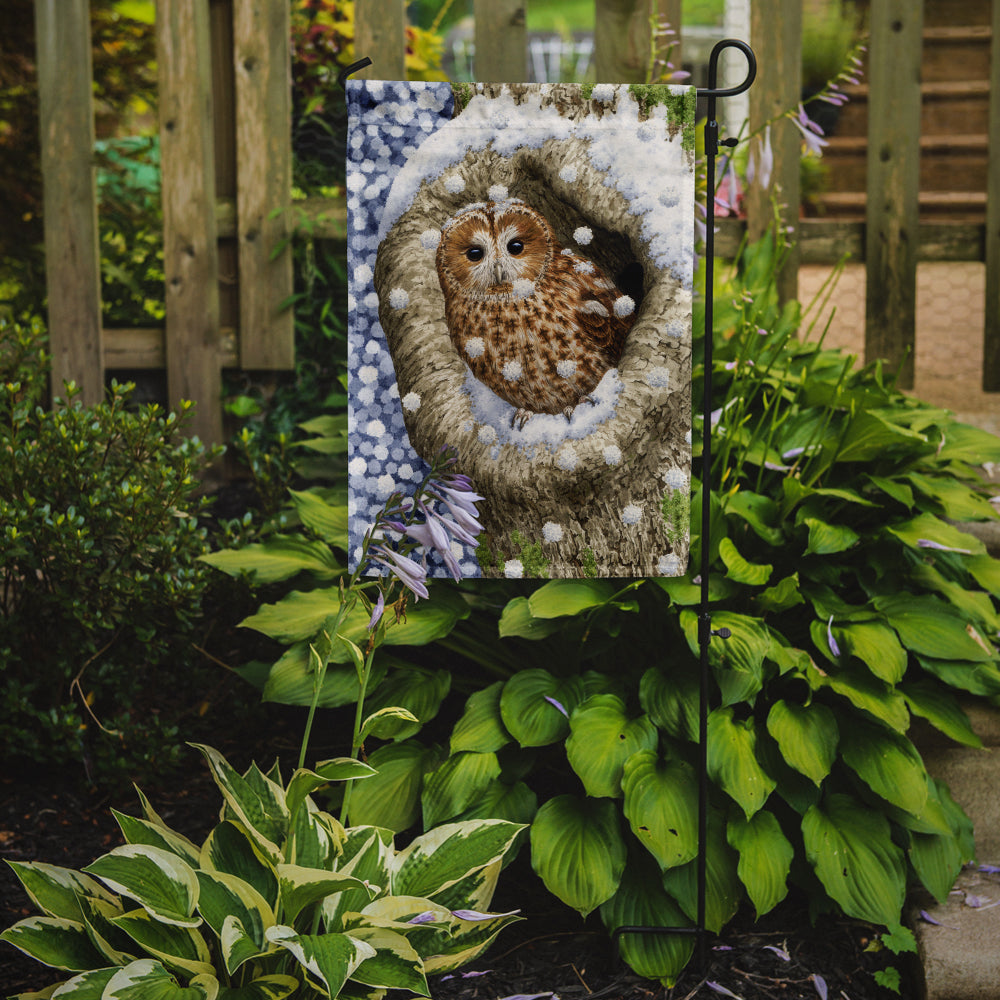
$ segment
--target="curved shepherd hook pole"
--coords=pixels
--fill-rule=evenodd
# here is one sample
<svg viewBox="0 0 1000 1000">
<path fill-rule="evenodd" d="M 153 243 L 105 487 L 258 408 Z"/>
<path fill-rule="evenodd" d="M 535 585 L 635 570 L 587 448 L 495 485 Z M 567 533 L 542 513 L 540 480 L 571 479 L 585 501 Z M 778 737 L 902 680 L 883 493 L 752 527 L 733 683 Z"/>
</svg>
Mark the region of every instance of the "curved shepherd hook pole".
<svg viewBox="0 0 1000 1000">
<path fill-rule="evenodd" d="M 347 77 L 373 64 L 372 60 L 367 56 L 341 69 L 337 77 L 338 84 L 343 91 L 347 88 L 345 86 Z"/>
<path fill-rule="evenodd" d="M 698 808 L 699 852 L 697 862 L 697 918 L 695 927 L 621 926 L 613 934 L 616 942 L 622 934 L 695 934 L 697 938 L 698 963 L 702 972 L 706 969 L 706 950 L 707 814 L 708 792 L 707 761 L 707 723 L 710 675 L 708 657 L 709 646 L 713 635 L 725 639 L 732 633 L 727 629 L 712 630 L 709 603 L 710 546 L 708 542 L 711 518 L 711 492 L 708 487 L 711 468 L 711 429 L 713 320 L 715 189 L 715 161 L 720 145 L 735 146 L 739 140 L 731 137 L 720 142 L 715 100 L 744 93 L 755 80 L 757 69 L 756 57 L 750 46 L 741 40 L 725 39 L 715 45 L 709 58 L 709 88 L 698 88 L 697 96 L 707 98 L 707 119 L 705 127 L 705 144 L 707 172 L 707 212 L 705 246 L 706 261 L 704 351 L 703 439 L 702 464 L 701 587 L 699 617 L 700 677 L 699 722 L 699 801 Z M 717 88 L 718 60 L 725 48 L 736 48 L 744 53 L 748 66 L 746 78 L 737 87 Z"/>
</svg>

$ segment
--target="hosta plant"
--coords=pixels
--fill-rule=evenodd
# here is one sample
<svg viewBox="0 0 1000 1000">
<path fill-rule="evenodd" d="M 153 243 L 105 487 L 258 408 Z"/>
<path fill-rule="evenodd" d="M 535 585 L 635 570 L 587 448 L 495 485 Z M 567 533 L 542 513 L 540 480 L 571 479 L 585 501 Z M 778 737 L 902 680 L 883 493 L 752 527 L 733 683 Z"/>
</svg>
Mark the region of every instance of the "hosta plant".
<svg viewBox="0 0 1000 1000">
<path fill-rule="evenodd" d="M 27 918 L 4 931 L 0 938 L 70 977 L 43 993 L 21 995 L 86 1000 L 276 1000 L 286 997 L 379 998 L 396 988 L 428 997 L 427 975 L 453 969 L 476 957 L 516 915 L 487 913 L 502 862 L 522 827 L 500 820 L 446 824 L 397 850 L 391 831 L 373 826 L 346 827 L 316 806 L 311 794 L 330 782 L 370 779 L 374 769 L 352 758 L 340 758 L 297 770 L 286 784 L 275 767 L 266 773 L 254 765 L 241 775 L 216 750 L 201 746 L 224 802 L 220 820 L 200 846 L 167 826 L 141 794 L 142 819 L 115 813 L 126 841 L 79 872 L 43 863 L 10 863 L 41 915 Z"/>
</svg>

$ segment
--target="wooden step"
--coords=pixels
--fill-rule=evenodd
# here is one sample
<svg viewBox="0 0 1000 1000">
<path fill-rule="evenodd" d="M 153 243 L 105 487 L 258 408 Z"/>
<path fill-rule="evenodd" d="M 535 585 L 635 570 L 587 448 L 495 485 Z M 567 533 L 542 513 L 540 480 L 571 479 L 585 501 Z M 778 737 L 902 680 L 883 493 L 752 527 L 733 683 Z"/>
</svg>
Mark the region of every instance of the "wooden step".
<svg viewBox="0 0 1000 1000">
<path fill-rule="evenodd" d="M 991 21 L 991 0 L 924 0 L 924 27 L 950 26 L 958 22 L 964 25 L 989 25 Z"/>
<path fill-rule="evenodd" d="M 945 135 L 952 132 L 958 124 L 964 133 L 986 133 L 988 129 L 989 101 L 990 91 L 989 80 L 937 81 L 922 84 L 921 135 Z M 842 108 L 836 131 L 836 136 L 867 135 L 869 85 L 863 83 L 846 89 L 850 101 Z"/>
<path fill-rule="evenodd" d="M 985 217 L 986 203 L 986 192 L 919 192 L 919 212 L 922 220 L 943 220 L 982 223 Z M 866 216 L 867 197 L 863 191 L 849 192 L 831 192 L 818 196 L 816 200 L 826 217 L 850 220 L 864 220 Z"/>
<path fill-rule="evenodd" d="M 992 32 L 990 25 L 964 26 L 942 26 L 926 28 L 923 34 L 923 52 L 921 66 L 921 78 L 926 83 L 962 80 L 988 80 L 990 75 L 990 51 Z"/>
</svg>

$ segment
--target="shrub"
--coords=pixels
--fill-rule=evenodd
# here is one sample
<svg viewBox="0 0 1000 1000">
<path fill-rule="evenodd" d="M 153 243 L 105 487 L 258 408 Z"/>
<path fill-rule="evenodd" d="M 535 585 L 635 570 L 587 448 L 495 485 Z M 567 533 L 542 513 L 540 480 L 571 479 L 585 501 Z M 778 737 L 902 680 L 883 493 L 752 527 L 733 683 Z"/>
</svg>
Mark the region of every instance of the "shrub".
<svg viewBox="0 0 1000 1000">
<path fill-rule="evenodd" d="M 207 574 L 196 558 L 206 550 L 205 531 L 197 522 L 204 503 L 193 499 L 207 454 L 203 445 L 184 434 L 188 404 L 178 414 L 164 414 L 156 405 L 129 409 L 130 386 L 113 384 L 105 402 L 83 407 L 74 386 L 66 386 L 66 398 L 47 410 L 38 405 L 44 394 L 45 357 L 40 352 L 41 326 L 0 323 L 0 447 L 5 459 L 0 464 L 0 668 L 4 675 L 0 732 L 6 758 L 63 763 L 83 757 L 90 767 L 116 769 L 147 755 L 174 752 L 175 734 L 166 720 L 160 723 L 149 682 L 154 673 L 161 681 L 191 662 L 184 640 L 196 624 Z M 143 719 L 133 712 L 133 700 L 144 690 L 148 698 Z M 166 746 L 149 741 L 159 727 Z"/>
<path fill-rule="evenodd" d="M 296 770 L 286 786 L 276 766 L 265 774 L 255 765 L 240 775 L 217 751 L 201 746 L 225 803 L 221 819 L 200 847 L 166 825 L 140 793 L 144 819 L 115 813 L 127 842 L 79 872 L 46 864 L 16 862 L 10 865 L 43 915 L 26 918 L 3 932 L 1 938 L 55 969 L 78 973 L 58 989 L 63 996 L 272 998 L 297 997 L 380 998 L 392 987 L 429 997 L 426 974 L 452 970 L 474 959 L 517 914 L 487 912 L 502 862 L 521 828 L 501 821 L 452 824 L 397 850 L 388 830 L 360 826 L 347 829 L 313 803 L 311 794 L 331 782 L 368 779 L 373 769 L 353 759 L 339 758 Z"/>
</svg>

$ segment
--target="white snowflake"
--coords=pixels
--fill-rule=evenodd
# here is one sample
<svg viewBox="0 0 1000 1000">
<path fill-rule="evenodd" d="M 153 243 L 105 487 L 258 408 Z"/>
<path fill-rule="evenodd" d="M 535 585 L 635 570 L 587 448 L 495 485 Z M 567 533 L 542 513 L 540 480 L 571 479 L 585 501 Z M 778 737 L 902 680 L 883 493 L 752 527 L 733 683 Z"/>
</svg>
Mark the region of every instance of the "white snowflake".
<svg viewBox="0 0 1000 1000">
<path fill-rule="evenodd" d="M 465 189 L 465 180 L 458 173 L 453 173 L 444 178 L 444 185 L 446 190 L 451 193 L 458 193 Z"/>
<path fill-rule="evenodd" d="M 506 578 L 515 579 L 523 578 L 524 568 L 521 560 L 517 559 L 506 560 L 504 567 L 504 574 Z"/>
<path fill-rule="evenodd" d="M 371 365 L 363 365 L 358 372 L 358 376 L 364 384 L 369 385 L 377 381 L 378 377 L 378 372 L 377 368 Z"/>
<path fill-rule="evenodd" d="M 523 278 L 519 278 L 514 280 L 512 287 L 512 294 L 515 299 L 523 300 L 531 297 L 535 291 L 535 283 L 529 279 Z"/>
<path fill-rule="evenodd" d="M 479 441 L 485 445 L 491 444 L 496 438 L 496 429 L 490 425 L 485 425 L 480 428 L 477 436 Z"/>
<path fill-rule="evenodd" d="M 402 400 L 403 409 L 409 412 L 414 412 L 419 409 L 421 402 L 421 395 L 414 391 L 411 391 L 404 396 Z"/>
<path fill-rule="evenodd" d="M 378 478 L 376 494 L 384 499 L 394 492 L 396 485 L 392 476 L 388 475 L 383 475 Z"/>
<path fill-rule="evenodd" d="M 624 524 L 629 525 L 635 525 L 641 520 L 642 514 L 642 507 L 632 502 L 625 506 L 621 512 L 621 519 Z"/>
<path fill-rule="evenodd" d="M 612 466 L 618 465 L 621 461 L 622 457 L 621 449 L 616 445 L 612 444 L 605 447 L 602 454 L 605 464 Z"/>
<path fill-rule="evenodd" d="M 573 237 L 574 241 L 580 245 L 587 245 L 591 243 L 593 239 L 593 232 L 589 227 L 581 226 L 574 230 Z"/>
<path fill-rule="evenodd" d="M 679 557 L 673 553 L 668 553 L 659 558 L 656 569 L 659 574 L 665 576 L 675 576 L 680 573 L 681 567 Z"/>
<path fill-rule="evenodd" d="M 560 169 L 559 174 L 560 179 L 567 183 L 574 183 L 577 179 L 578 175 L 577 168 L 571 165 L 566 165 Z"/>
<path fill-rule="evenodd" d="M 543 526 L 542 531 L 543 537 L 546 542 L 554 543 L 562 540 L 564 532 L 562 526 L 552 521 L 547 521 Z"/>
<path fill-rule="evenodd" d="M 577 361 L 573 359 L 562 359 L 557 362 L 556 367 L 557 374 L 562 378 L 569 379 L 573 377 L 576 371 L 577 365 Z"/>
<path fill-rule="evenodd" d="M 502 372 L 504 379 L 511 382 L 516 381 L 520 378 L 523 373 L 521 362 L 516 360 L 510 360 L 505 363 L 503 367 Z"/>
<path fill-rule="evenodd" d="M 348 466 L 349 473 L 354 476 L 361 476 L 367 471 L 367 461 L 359 455 L 351 460 Z"/>
<path fill-rule="evenodd" d="M 483 355 L 485 348 L 484 340 L 480 337 L 471 337 L 466 340 L 465 345 L 466 354 L 471 358 L 477 358 Z"/>
<path fill-rule="evenodd" d="M 440 230 L 429 229 L 422 232 L 420 238 L 421 246 L 426 249 L 436 249 L 440 241 Z"/>
<path fill-rule="evenodd" d="M 494 202 L 502 202 L 507 200 L 509 196 L 509 192 L 507 187 L 501 184 L 495 184 L 489 187 L 487 194 L 488 199 Z"/>
<path fill-rule="evenodd" d="M 373 274 L 372 269 L 366 264 L 361 264 L 356 266 L 353 273 L 356 283 L 364 284 L 372 280 Z"/>
<path fill-rule="evenodd" d="M 574 271 L 581 274 L 589 274 L 593 273 L 594 269 L 593 263 L 587 260 L 581 260 L 578 262 L 574 263 Z"/>
<path fill-rule="evenodd" d="M 372 356 L 379 354 L 381 350 L 381 345 L 375 340 L 369 340 L 365 346 L 365 355 Z"/>
<path fill-rule="evenodd" d="M 686 474 L 679 468 L 674 467 L 669 469 L 663 476 L 667 486 L 674 490 L 685 490 L 688 485 L 688 480 Z"/>
<path fill-rule="evenodd" d="M 659 366 L 651 369 L 646 375 L 645 380 L 650 387 L 657 388 L 666 388 L 669 384 L 669 369 Z"/>
<path fill-rule="evenodd" d="M 591 95 L 592 100 L 603 102 L 609 102 L 614 100 L 615 94 L 615 86 L 611 84 L 599 84 L 594 86 Z"/>
<path fill-rule="evenodd" d="M 613 310 L 616 316 L 623 318 L 632 314 L 635 308 L 635 301 L 629 296 L 623 295 L 616 299 L 613 305 Z"/>
<path fill-rule="evenodd" d="M 573 471 L 576 467 L 579 461 L 579 457 L 574 448 L 570 445 L 566 445 L 559 450 L 556 459 L 556 463 L 559 468 L 565 471 Z"/>
<path fill-rule="evenodd" d="M 379 297 L 375 292 L 371 292 L 366 295 L 362 301 L 365 308 L 372 310 L 377 310 L 379 303 Z"/>
<path fill-rule="evenodd" d="M 381 462 L 386 462 L 389 456 L 388 448 L 384 445 L 379 444 L 373 450 L 373 457 Z M 387 471 L 389 471 L 387 467 Z"/>
<path fill-rule="evenodd" d="M 410 299 L 408 291 L 400 287 L 396 287 L 390 290 L 389 299 L 389 304 L 394 309 L 402 309 L 408 307 Z"/>
<path fill-rule="evenodd" d="M 365 385 L 357 394 L 357 399 L 362 405 L 367 407 L 373 405 L 375 398 L 375 392 L 371 385 Z"/>
<path fill-rule="evenodd" d="M 375 419 L 368 422 L 365 429 L 365 433 L 373 437 L 379 438 L 385 435 L 386 431 L 385 427 L 381 420 Z"/>
</svg>

